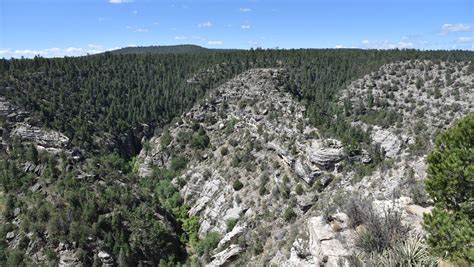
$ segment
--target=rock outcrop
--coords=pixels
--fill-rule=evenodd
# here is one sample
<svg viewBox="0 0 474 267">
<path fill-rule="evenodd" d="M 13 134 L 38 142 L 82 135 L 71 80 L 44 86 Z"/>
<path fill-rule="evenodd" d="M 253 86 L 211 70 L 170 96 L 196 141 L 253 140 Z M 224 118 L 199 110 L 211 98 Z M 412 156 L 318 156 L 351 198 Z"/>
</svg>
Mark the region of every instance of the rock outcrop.
<svg viewBox="0 0 474 267">
<path fill-rule="evenodd" d="M 402 148 L 402 143 L 399 137 L 391 132 L 387 130 L 381 129 L 379 127 L 375 127 L 372 133 L 372 139 L 374 143 L 379 144 L 384 151 L 386 156 L 390 158 L 394 157 L 399 153 Z"/>
<path fill-rule="evenodd" d="M 4 122 L 0 127 L 1 138 L 0 143 L 5 148 L 10 141 L 11 140 L 15 139 L 21 142 L 35 144 L 38 150 L 45 150 L 51 153 L 58 153 L 61 151 L 65 151 L 69 146 L 69 138 L 60 132 L 31 125 L 29 121 L 29 113 L 20 109 L 9 102 L 4 98 L 0 96 L 0 116 Z"/>
<path fill-rule="evenodd" d="M 11 138 L 18 138 L 22 141 L 33 142 L 42 147 L 46 149 L 64 148 L 68 145 L 69 139 L 63 134 L 56 131 L 48 130 L 33 126 L 23 123 L 17 123 L 15 127 L 11 133 Z"/>
<path fill-rule="evenodd" d="M 225 265 L 231 259 L 239 254 L 244 251 L 244 249 L 238 245 L 230 245 L 228 248 L 212 256 L 212 261 L 208 264 L 205 266 L 212 267 L 222 266 Z"/>
</svg>

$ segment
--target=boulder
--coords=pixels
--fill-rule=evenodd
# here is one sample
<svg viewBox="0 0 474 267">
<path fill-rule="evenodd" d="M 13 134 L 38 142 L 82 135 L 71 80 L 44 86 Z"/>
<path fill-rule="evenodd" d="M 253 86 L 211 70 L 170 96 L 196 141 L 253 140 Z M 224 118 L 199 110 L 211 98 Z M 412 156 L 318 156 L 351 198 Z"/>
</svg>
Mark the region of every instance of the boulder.
<svg viewBox="0 0 474 267">
<path fill-rule="evenodd" d="M 310 169 L 310 166 L 300 158 L 299 158 L 295 161 L 294 166 L 294 171 L 297 176 L 304 181 L 310 186 L 313 184 L 317 177 L 319 177 L 322 173 L 317 167 L 312 169 L 314 169 L 314 171 Z"/>
<path fill-rule="evenodd" d="M 15 236 L 15 232 L 13 231 L 9 232 L 6 234 L 6 239 L 9 240 L 13 239 Z"/>
<path fill-rule="evenodd" d="M 14 217 L 17 217 L 20 213 L 21 211 L 22 210 L 18 207 L 14 209 L 13 213 Z"/>
<path fill-rule="evenodd" d="M 235 242 L 236 239 L 243 234 L 247 227 L 245 224 L 241 226 L 236 226 L 228 233 L 221 239 L 218 245 L 218 248 L 224 247 L 233 242 Z"/>
<path fill-rule="evenodd" d="M 102 263 L 102 267 L 113 267 L 114 265 L 114 261 L 112 257 L 107 252 L 101 251 L 100 251 L 97 256 L 98 256 Z"/>
<path fill-rule="evenodd" d="M 81 267 L 83 266 L 74 251 L 66 250 L 64 250 L 59 252 L 59 260 L 58 267 Z"/>
<path fill-rule="evenodd" d="M 338 266 L 338 260 L 342 258 L 342 259 L 351 255 L 350 250 L 344 246 L 340 240 L 336 238 L 336 234 L 331 226 L 323 220 L 322 216 L 310 218 L 308 222 L 308 228 L 310 235 L 310 250 L 313 255 L 317 258 L 320 264 L 323 263 L 328 266 Z"/>
<path fill-rule="evenodd" d="M 374 127 L 374 129 L 371 136 L 373 141 L 374 142 L 380 145 L 380 147 L 384 149 L 386 158 L 387 157 L 392 158 L 396 156 L 398 154 L 402 147 L 402 143 L 398 136 L 387 130 L 382 129 L 378 127 Z"/>
<path fill-rule="evenodd" d="M 405 211 L 410 214 L 414 215 L 420 218 L 423 218 L 423 215 L 426 214 L 431 213 L 431 209 L 432 211 L 433 207 L 422 207 L 418 205 L 409 205 L 405 207 Z"/>
<path fill-rule="evenodd" d="M 324 140 L 314 140 L 311 145 L 312 146 L 307 147 L 306 153 L 309 161 L 325 169 L 329 169 L 333 168 L 335 164 L 343 159 L 345 155 L 341 142 L 337 140 L 333 139 L 328 139 Z"/>
<path fill-rule="evenodd" d="M 205 266 L 211 267 L 218 266 L 222 266 L 224 265 L 232 258 L 243 252 L 244 250 L 241 246 L 232 244 L 234 245 L 231 245 L 226 249 L 216 254 L 211 257 L 212 261 L 208 264 Z"/>
</svg>

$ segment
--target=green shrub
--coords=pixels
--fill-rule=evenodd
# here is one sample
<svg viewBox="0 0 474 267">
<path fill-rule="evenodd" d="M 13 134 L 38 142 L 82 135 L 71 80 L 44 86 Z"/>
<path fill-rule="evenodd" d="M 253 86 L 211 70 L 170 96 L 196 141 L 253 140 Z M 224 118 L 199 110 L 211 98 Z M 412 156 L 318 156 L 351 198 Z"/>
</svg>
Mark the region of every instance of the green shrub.
<svg viewBox="0 0 474 267">
<path fill-rule="evenodd" d="M 293 220 L 296 216 L 296 214 L 291 207 L 288 207 L 285 211 L 283 215 L 284 220 L 287 222 L 289 222 Z"/>
<path fill-rule="evenodd" d="M 414 236 L 416 237 L 411 237 L 400 243 L 394 248 L 387 249 L 382 252 L 375 252 L 366 253 L 364 252 L 352 255 L 348 259 L 349 266 L 363 267 L 368 266 L 425 266 L 433 267 L 438 266 L 437 260 L 429 255 L 428 249 L 424 239 L 420 236 Z M 342 264 L 338 266 L 346 266 Z"/>
<path fill-rule="evenodd" d="M 263 173 L 260 178 L 259 193 L 262 196 L 268 193 L 268 191 L 266 187 L 267 182 L 268 184 L 269 179 L 268 174 L 264 173 Z"/>
<path fill-rule="evenodd" d="M 188 162 L 188 161 L 185 157 L 181 156 L 177 156 L 172 159 L 170 165 L 170 169 L 174 171 L 179 171 L 185 168 Z"/>
<path fill-rule="evenodd" d="M 238 191 L 242 189 L 243 187 L 243 186 L 242 182 L 238 179 L 233 182 L 233 187 L 235 191 Z"/>
<path fill-rule="evenodd" d="M 206 237 L 198 242 L 195 247 L 195 250 L 197 254 L 201 256 L 208 253 L 217 247 L 218 244 L 221 238 L 221 236 L 216 232 L 209 232 Z"/>
<path fill-rule="evenodd" d="M 415 204 L 422 206 L 426 206 L 428 205 L 430 201 L 429 199 L 423 183 L 422 181 L 415 181 L 414 183 L 410 185 L 409 190 L 409 195 L 412 199 Z"/>
<path fill-rule="evenodd" d="M 402 221 L 402 215 L 400 211 L 390 209 L 385 211 L 383 216 L 378 215 L 371 209 L 367 214 L 367 218 L 364 218 L 363 226 L 364 224 L 365 228 L 357 234 L 355 245 L 363 251 L 369 253 L 374 252 L 378 252 L 380 253 L 388 249 L 393 248 L 408 237 L 410 227 L 403 224 Z"/>
<path fill-rule="evenodd" d="M 160 145 L 162 149 L 163 149 L 168 146 L 171 142 L 173 138 L 172 137 L 170 134 L 169 129 L 165 129 L 160 139 Z"/>
<path fill-rule="evenodd" d="M 225 146 L 221 148 L 220 152 L 222 156 L 226 156 L 228 153 L 229 152 L 227 147 Z"/>
<path fill-rule="evenodd" d="M 297 184 L 295 188 L 295 193 L 298 195 L 302 195 L 304 192 L 303 186 L 301 184 Z"/>
<path fill-rule="evenodd" d="M 233 231 L 231 230 L 234 228 L 238 221 L 238 219 L 232 218 L 230 220 L 229 218 L 226 222 L 227 232 Z"/>
<path fill-rule="evenodd" d="M 451 260 L 463 260 L 474 263 L 474 249 L 472 243 L 474 239 L 474 209 L 473 205 L 474 197 L 474 189 L 473 185 L 474 177 L 474 115 L 470 114 L 437 138 L 434 150 L 428 155 L 428 176 L 426 180 L 426 190 L 435 203 L 435 207 L 430 214 L 424 215 L 424 227 L 427 232 L 427 241 L 434 255 Z"/>
<path fill-rule="evenodd" d="M 192 143 L 191 143 L 193 147 L 201 149 L 207 148 L 209 146 L 210 140 L 206 133 L 204 132 L 203 134 L 199 133 L 197 133 L 193 134 Z"/>
<path fill-rule="evenodd" d="M 290 189 L 287 185 L 283 183 L 282 185 L 281 183 L 280 191 L 283 198 L 287 199 L 289 198 L 291 193 Z"/>
</svg>

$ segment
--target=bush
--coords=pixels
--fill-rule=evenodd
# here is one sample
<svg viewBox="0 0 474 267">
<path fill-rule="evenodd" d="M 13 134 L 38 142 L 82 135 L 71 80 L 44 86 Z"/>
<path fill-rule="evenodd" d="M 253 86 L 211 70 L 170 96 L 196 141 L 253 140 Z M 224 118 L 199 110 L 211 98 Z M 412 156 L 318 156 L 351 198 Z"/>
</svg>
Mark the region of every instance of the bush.
<svg viewBox="0 0 474 267">
<path fill-rule="evenodd" d="M 173 138 L 172 137 L 170 134 L 169 129 L 165 129 L 160 139 L 160 145 L 162 149 L 163 149 L 168 146 L 171 142 Z"/>
<path fill-rule="evenodd" d="M 453 127 L 437 137 L 435 148 L 428 156 L 428 176 L 426 180 L 426 190 L 435 203 L 435 207 L 430 214 L 424 215 L 424 227 L 428 234 L 427 241 L 431 248 L 431 252 L 435 255 L 450 260 L 464 260 L 468 262 L 474 262 L 474 250 L 472 246 L 472 240 L 474 240 L 474 227 L 472 223 L 474 219 L 473 197 L 474 193 L 472 183 L 474 179 L 474 131 L 474 115 L 471 114 L 459 122 Z"/>
<path fill-rule="evenodd" d="M 283 215 L 283 217 L 286 222 L 290 222 L 291 221 L 296 217 L 296 213 L 294 212 L 292 208 L 288 207 L 285 211 Z"/>
<path fill-rule="evenodd" d="M 231 218 L 233 219 L 228 219 L 226 222 L 227 232 L 228 232 L 232 231 L 236 224 L 237 224 L 238 220 L 238 219 Z"/>
<path fill-rule="evenodd" d="M 201 256 L 210 252 L 211 251 L 215 248 L 216 248 L 221 238 L 219 234 L 215 232 L 209 232 L 206 237 L 198 242 L 195 247 L 196 253 Z"/>
<path fill-rule="evenodd" d="M 268 193 L 268 191 L 266 187 L 267 182 L 268 184 L 269 179 L 268 174 L 264 173 L 260 178 L 259 194 L 262 196 Z"/>
<path fill-rule="evenodd" d="M 298 195 L 302 195 L 304 192 L 303 186 L 301 184 L 297 184 L 295 188 L 295 193 Z"/>
<path fill-rule="evenodd" d="M 228 153 L 228 148 L 224 146 L 224 147 L 221 148 L 220 152 L 222 156 L 226 156 Z"/>
<path fill-rule="evenodd" d="M 193 134 L 192 143 L 191 143 L 193 147 L 201 149 L 207 148 L 209 146 L 210 140 L 206 133 L 205 132 L 203 133 L 200 132 L 198 133 Z"/>
<path fill-rule="evenodd" d="M 415 204 L 422 206 L 428 206 L 429 202 L 429 199 L 423 183 L 424 182 L 419 181 L 415 181 L 414 183 L 410 185 L 409 191 L 409 195 L 412 199 Z"/>
<path fill-rule="evenodd" d="M 283 183 L 282 185 L 281 183 L 280 191 L 283 198 L 287 199 L 289 198 L 291 193 L 290 189 L 287 185 Z"/>
<path fill-rule="evenodd" d="M 372 203 L 369 199 L 361 197 L 359 194 L 354 194 L 348 199 L 344 206 L 344 211 L 350 219 L 350 227 L 354 228 L 357 226 L 366 222 L 374 212 L 372 207 Z"/>
<path fill-rule="evenodd" d="M 393 248 L 407 238 L 410 228 L 402 224 L 401 212 L 396 210 L 386 210 L 384 216 L 377 215 L 371 208 L 365 217 L 363 224 L 366 228 L 359 232 L 356 241 L 356 246 L 360 248 L 363 251 L 369 253 L 374 252 L 378 252 L 380 253 L 387 249 Z"/>
<path fill-rule="evenodd" d="M 243 185 L 241 181 L 240 183 L 240 179 L 239 181 L 238 179 L 233 182 L 233 187 L 235 191 L 238 191 L 243 188 Z"/>
<path fill-rule="evenodd" d="M 188 162 L 188 161 L 185 157 L 181 156 L 177 156 L 172 159 L 170 165 L 170 169 L 174 171 L 179 171 L 185 168 Z"/>
<path fill-rule="evenodd" d="M 400 243 L 393 249 L 388 249 L 380 253 L 379 252 L 363 253 L 357 254 L 350 256 L 348 260 L 349 266 L 355 266 L 359 267 L 368 266 L 438 266 L 436 259 L 430 257 L 426 243 L 421 236 L 414 236 L 416 237 L 411 237 Z M 344 264 L 339 266 L 344 266 Z"/>
</svg>

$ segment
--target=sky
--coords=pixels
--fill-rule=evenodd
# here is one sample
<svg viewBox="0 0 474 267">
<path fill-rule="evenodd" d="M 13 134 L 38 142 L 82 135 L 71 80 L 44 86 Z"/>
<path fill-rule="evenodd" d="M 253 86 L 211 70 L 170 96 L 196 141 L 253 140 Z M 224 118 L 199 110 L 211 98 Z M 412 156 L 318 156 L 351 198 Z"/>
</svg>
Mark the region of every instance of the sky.
<svg viewBox="0 0 474 267">
<path fill-rule="evenodd" d="M 357 48 L 370 49 L 414 48 L 426 50 L 437 49 L 453 49 L 474 50 L 474 0 L 285 0 L 196 0 L 192 1 L 162 0 L 0 0 L 0 58 L 44 56 L 43 57 L 75 56 L 98 53 L 123 47 L 134 46 L 193 44 L 211 48 L 231 48 L 248 49 L 252 47 L 273 48 Z"/>
</svg>

